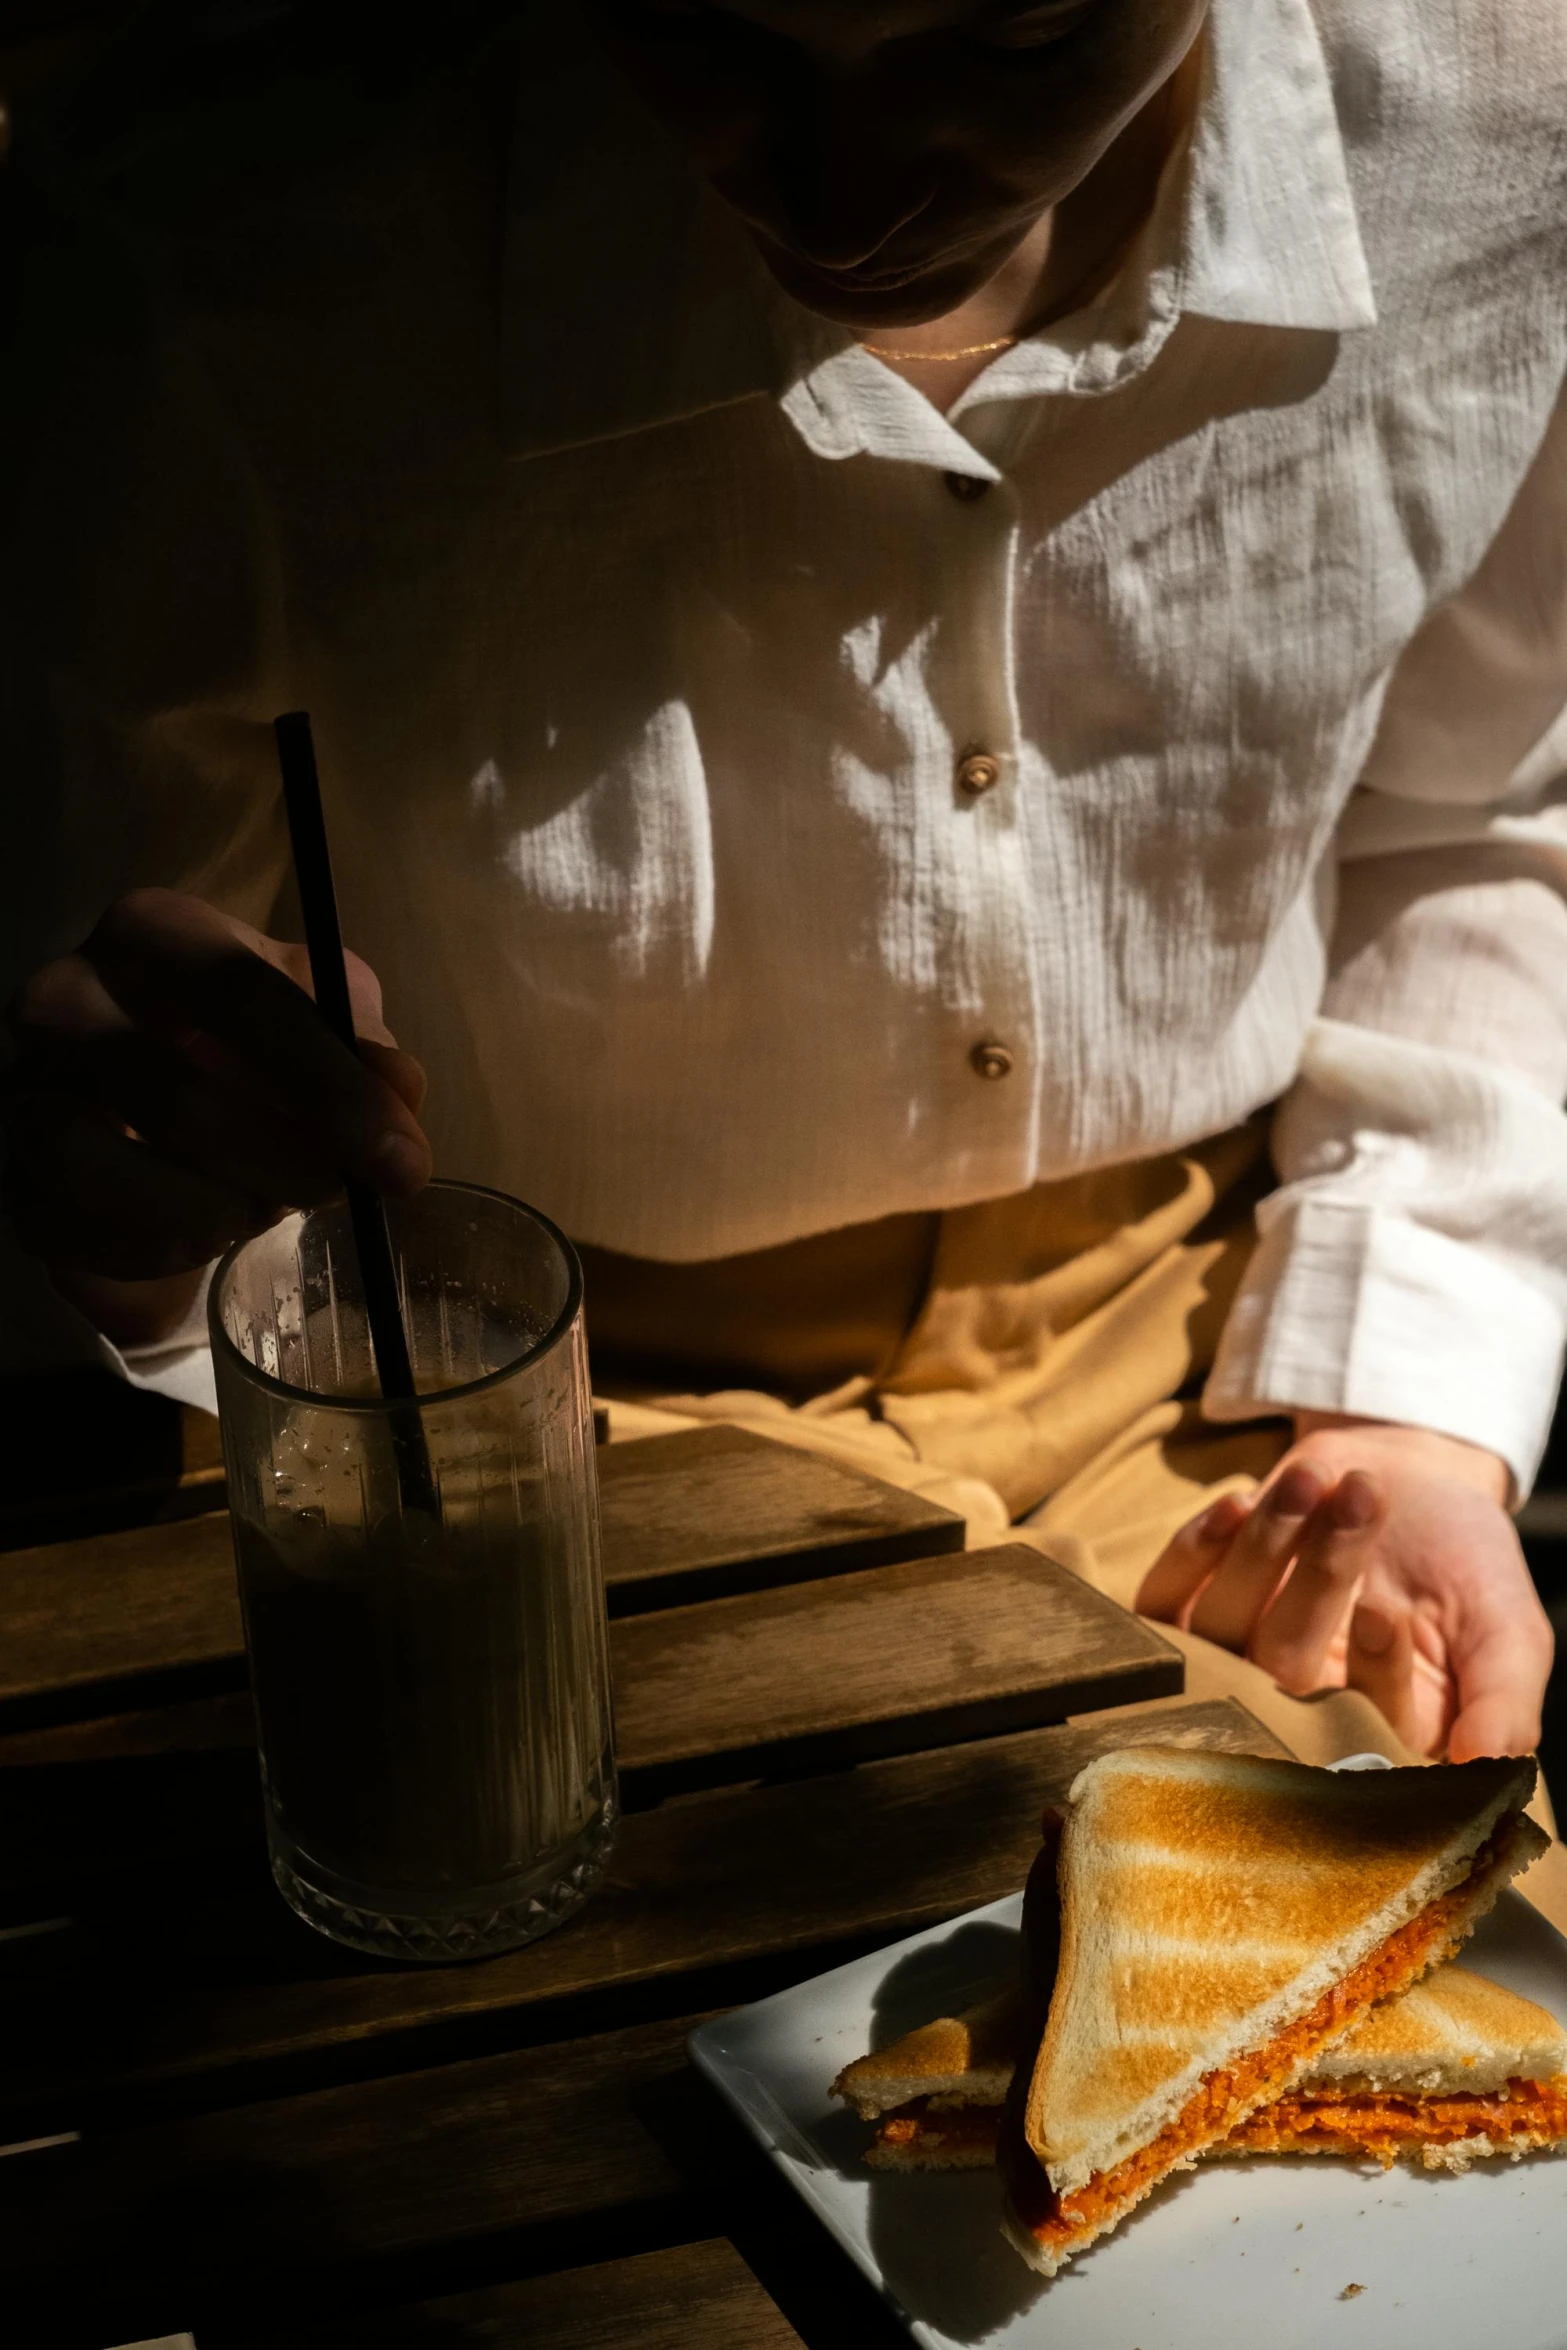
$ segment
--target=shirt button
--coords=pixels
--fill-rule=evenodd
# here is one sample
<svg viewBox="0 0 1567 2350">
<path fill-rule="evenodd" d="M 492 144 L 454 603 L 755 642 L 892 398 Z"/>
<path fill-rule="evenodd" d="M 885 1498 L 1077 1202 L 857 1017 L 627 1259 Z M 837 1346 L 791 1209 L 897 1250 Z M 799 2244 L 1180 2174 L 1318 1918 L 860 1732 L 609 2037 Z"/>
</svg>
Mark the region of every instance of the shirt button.
<svg viewBox="0 0 1567 2350">
<path fill-rule="evenodd" d="M 988 792 L 999 781 L 1001 769 L 999 760 L 989 753 L 977 750 L 966 753 L 959 761 L 956 768 L 956 780 L 959 787 L 965 794 L 976 798 Z"/>
<path fill-rule="evenodd" d="M 1010 1073 L 1014 1064 L 1012 1052 L 1004 1045 L 995 1041 L 982 1041 L 973 1047 L 969 1056 L 971 1066 L 981 1078 L 993 1081 L 1002 1079 Z"/>
<path fill-rule="evenodd" d="M 984 478 L 948 471 L 943 474 L 944 484 L 950 494 L 961 502 L 975 502 L 983 498 L 994 484 Z"/>
</svg>

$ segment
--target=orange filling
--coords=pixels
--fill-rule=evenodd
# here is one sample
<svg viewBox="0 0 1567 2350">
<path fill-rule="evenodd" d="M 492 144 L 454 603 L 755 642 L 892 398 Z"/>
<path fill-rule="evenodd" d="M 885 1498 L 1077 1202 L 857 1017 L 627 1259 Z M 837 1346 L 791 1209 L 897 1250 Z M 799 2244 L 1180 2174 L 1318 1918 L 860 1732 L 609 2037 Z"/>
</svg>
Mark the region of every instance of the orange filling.
<svg viewBox="0 0 1567 2350">
<path fill-rule="evenodd" d="M 1342 2097 L 1301 2092 L 1288 2094 L 1239 2125 L 1226 2139 L 1227 2146 L 1265 2152 L 1289 2151 L 1292 2146 L 1324 2144 L 1336 2151 L 1364 2151 L 1388 2163 L 1410 2142 L 1441 2144 L 1482 2136 L 1497 2144 L 1515 2138 L 1531 2143 L 1567 2137 L 1567 2080 L 1543 2084 L 1514 2080 L 1496 2095 L 1400 2096 L 1391 2093 Z"/>
<path fill-rule="evenodd" d="M 1018 2217 L 1041 2245 L 1061 2246 L 1093 2230 L 1181 2160 L 1226 2136 L 1234 2117 L 1276 2099 L 1311 2055 L 1335 2038 L 1347 2020 L 1403 1988 L 1457 1945 L 1455 1928 L 1475 1881 L 1492 1855 L 1488 1847 L 1463 1884 L 1430 1905 L 1320 1999 L 1312 2009 L 1265 2046 L 1236 2065 L 1205 2076 L 1177 2118 L 1144 2147 L 1110 2170 L 1098 2173 L 1073 2194 L 1057 2199 L 1038 2161 L 1033 2165 L 1026 2210 L 1019 2199 Z"/>
<path fill-rule="evenodd" d="M 896 2111 L 882 2122 L 875 2143 L 884 2148 L 906 2150 L 925 2145 L 931 2147 L 966 2147 L 993 2151 L 1000 2120 L 1000 2108 L 981 2106 L 943 2109 L 932 2113 L 922 2099 Z"/>
</svg>

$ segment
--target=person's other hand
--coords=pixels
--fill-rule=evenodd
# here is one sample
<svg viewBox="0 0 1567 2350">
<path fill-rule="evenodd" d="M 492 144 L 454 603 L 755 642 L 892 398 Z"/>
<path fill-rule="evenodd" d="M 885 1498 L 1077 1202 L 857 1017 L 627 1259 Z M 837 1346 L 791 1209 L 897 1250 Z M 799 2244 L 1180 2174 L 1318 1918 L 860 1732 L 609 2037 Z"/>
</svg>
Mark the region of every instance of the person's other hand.
<svg viewBox="0 0 1567 2350">
<path fill-rule="evenodd" d="M 1410 1747 L 1460 1759 L 1533 1750 L 1554 1643 L 1507 1510 L 1508 1471 L 1496 1457 L 1458 1440 L 1411 1427 L 1301 1413 L 1296 1442 L 1264 1485 L 1251 1494 L 1228 1494 L 1182 1529 L 1151 1568 L 1137 1597 L 1139 1610 L 1243 1653 L 1296 1695 L 1347 1684 L 1370 1696 Z"/>
<path fill-rule="evenodd" d="M 430 1177 L 430 1151 L 416 1116 L 425 1088 L 420 1065 L 397 1049 L 382 1020 L 379 982 L 362 960 L 347 957 L 359 1051 L 340 1045 L 313 1008 L 306 949 L 276 942 L 187 895 L 143 889 L 111 906 L 81 948 L 36 972 L 9 1006 L 4 1021 L 15 1053 L 5 1083 L 6 1140 L 5 1205 L 20 1239 L 108 1329 L 103 1302 L 128 1289 L 119 1336 L 149 1336 L 133 1293 L 191 1295 L 196 1271 L 234 1242 L 264 1229 L 287 1209 L 321 1203 L 353 1179 L 392 1197 L 412 1195 Z"/>
</svg>

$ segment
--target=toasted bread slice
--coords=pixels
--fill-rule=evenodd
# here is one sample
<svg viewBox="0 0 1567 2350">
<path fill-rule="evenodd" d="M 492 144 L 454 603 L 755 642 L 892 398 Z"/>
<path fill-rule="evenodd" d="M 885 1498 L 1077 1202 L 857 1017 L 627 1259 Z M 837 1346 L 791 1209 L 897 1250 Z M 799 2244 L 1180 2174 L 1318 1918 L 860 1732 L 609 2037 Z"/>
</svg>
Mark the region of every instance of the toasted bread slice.
<svg viewBox="0 0 1567 2350">
<path fill-rule="evenodd" d="M 1567 2033 L 1546 2010 L 1455 1963 L 1438 1969 L 1397 1999 L 1376 2008 L 1346 2037 L 1322 2053 L 1294 2089 L 1242 2122 L 1217 2151 L 1227 2154 L 1324 2153 L 1374 2158 L 1387 2166 L 1400 2157 L 1455 2171 L 1494 2154 L 1513 2157 L 1567 2143 Z"/>
<path fill-rule="evenodd" d="M 1546 2009 L 1456 1961 L 1437 1969 L 1398 1998 L 1377 2006 L 1342 2039 L 1321 2051 L 1300 2083 L 1301 2090 L 1324 2095 L 1495 2095 L 1514 2079 L 1543 2084 L 1567 2074 L 1567 2031 Z"/>
<path fill-rule="evenodd" d="M 1022 2024 L 1022 1996 L 1017 1986 L 1009 1985 L 956 2016 L 939 2018 L 910 2032 L 886 2048 L 858 2059 L 840 2071 L 829 2092 L 850 2102 L 862 2119 L 870 2120 L 919 2098 L 938 2110 L 943 2106 L 999 2106 L 1005 2098 L 1018 2058 Z"/>
<path fill-rule="evenodd" d="M 1289 1762 L 1141 1747 L 1097 1759 L 1077 1779 L 1060 1859 L 1061 1945 L 1056 1992 L 1020 2116 L 1023 2148 L 1009 2162 L 1009 2238 L 1046 2275 L 1108 2230 L 1174 2168 L 1188 2166 L 1261 2107 L 1277 2099 L 1378 2001 L 1394 1996 L 1450 1955 L 1512 1875 L 1534 1859 L 1546 1840 L 1521 1814 L 1536 1777 L 1532 1761 L 1490 1761 L 1371 1774 L 1338 1774 Z"/>
</svg>

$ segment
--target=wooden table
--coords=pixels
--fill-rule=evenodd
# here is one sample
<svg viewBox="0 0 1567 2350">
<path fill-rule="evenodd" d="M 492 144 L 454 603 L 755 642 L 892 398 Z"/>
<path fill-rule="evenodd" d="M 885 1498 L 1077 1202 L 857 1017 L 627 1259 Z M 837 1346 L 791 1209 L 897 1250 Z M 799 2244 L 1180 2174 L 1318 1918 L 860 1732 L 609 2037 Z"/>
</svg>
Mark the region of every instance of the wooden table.
<svg viewBox="0 0 1567 2350">
<path fill-rule="evenodd" d="M 684 2037 L 695 2021 L 1016 1888 L 1033 1853 L 1038 1814 L 1094 1752 L 1141 1739 L 1277 1753 L 1280 1749 L 1240 1706 L 1181 1702 L 1181 1658 L 1155 1633 L 1025 1546 L 965 1554 L 960 1520 L 837 1465 L 718 1427 L 600 1452 L 625 1822 L 607 1883 L 575 1921 L 530 1949 L 465 1967 L 398 1968 L 342 1953 L 291 1917 L 269 1881 L 221 1478 L 202 1427 L 168 1416 L 146 1475 L 116 1453 L 108 1490 L 28 1491 L 0 1533 L 0 1819 L 0 2145 L 0 2267 L 7 2309 L 41 2314 L 9 2338 L 84 2350 L 191 2329 L 198 2344 L 635 2346 L 640 2350 L 878 2350 L 907 2340 L 684 2063 Z"/>
</svg>

